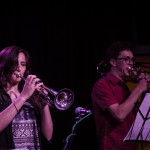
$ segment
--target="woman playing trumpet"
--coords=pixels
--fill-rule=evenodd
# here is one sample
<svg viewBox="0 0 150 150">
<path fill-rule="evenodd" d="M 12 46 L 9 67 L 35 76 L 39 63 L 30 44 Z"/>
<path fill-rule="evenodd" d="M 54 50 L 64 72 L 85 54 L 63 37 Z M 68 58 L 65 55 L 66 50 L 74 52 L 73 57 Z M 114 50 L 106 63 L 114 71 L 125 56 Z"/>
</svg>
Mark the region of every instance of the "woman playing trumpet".
<svg viewBox="0 0 150 150">
<path fill-rule="evenodd" d="M 48 106 L 40 101 L 41 96 L 33 96 L 33 93 L 42 87 L 43 83 L 38 81 L 41 80 L 35 76 L 37 75 L 30 75 L 30 63 L 29 65 L 30 58 L 28 52 L 24 49 L 17 46 L 10 46 L 3 49 L 0 53 L 0 148 L 7 150 L 8 149 L 13 149 L 17 150 L 26 149 L 39 150 L 41 149 L 40 140 L 40 133 L 42 133 L 49 142 L 52 138 L 53 130 L 53 124 L 50 111 Z M 19 74 L 26 79 L 25 84 L 19 76 L 16 75 Z"/>
</svg>

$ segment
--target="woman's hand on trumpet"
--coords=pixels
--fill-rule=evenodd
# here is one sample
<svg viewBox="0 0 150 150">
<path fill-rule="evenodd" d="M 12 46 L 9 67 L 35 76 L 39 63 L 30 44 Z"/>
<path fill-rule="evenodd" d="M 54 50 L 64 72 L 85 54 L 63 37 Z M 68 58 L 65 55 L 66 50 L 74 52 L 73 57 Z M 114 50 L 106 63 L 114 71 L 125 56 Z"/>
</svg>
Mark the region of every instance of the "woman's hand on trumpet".
<svg viewBox="0 0 150 150">
<path fill-rule="evenodd" d="M 25 82 L 22 93 L 21 94 L 26 100 L 30 98 L 33 105 L 37 107 L 37 108 L 41 110 L 46 104 L 47 103 L 43 102 L 45 101 L 40 99 L 44 99 L 44 95 L 40 93 L 42 92 L 46 95 L 48 95 L 48 93 L 43 87 L 43 82 L 39 82 L 42 81 L 38 78 L 37 77 L 36 75 L 28 75 L 26 79 L 24 79 Z"/>
<path fill-rule="evenodd" d="M 26 100 L 30 98 L 32 96 L 36 89 L 40 88 L 43 84 L 42 82 L 40 83 L 39 81 L 41 80 L 35 76 L 37 75 L 28 75 L 25 81 L 25 83 L 22 91 L 21 94 Z M 39 84 L 36 84 L 37 83 Z"/>
<path fill-rule="evenodd" d="M 48 92 L 44 89 L 42 85 L 43 85 L 43 82 L 41 86 L 37 88 L 34 94 L 32 95 L 31 100 L 33 104 L 34 105 L 40 110 L 42 110 L 45 105 L 47 105 L 44 99 L 45 99 L 47 98 L 43 95 L 46 94 L 44 95 L 48 95 Z M 41 93 L 42 90 L 42 93 L 45 93 L 43 94 L 41 94 Z"/>
</svg>

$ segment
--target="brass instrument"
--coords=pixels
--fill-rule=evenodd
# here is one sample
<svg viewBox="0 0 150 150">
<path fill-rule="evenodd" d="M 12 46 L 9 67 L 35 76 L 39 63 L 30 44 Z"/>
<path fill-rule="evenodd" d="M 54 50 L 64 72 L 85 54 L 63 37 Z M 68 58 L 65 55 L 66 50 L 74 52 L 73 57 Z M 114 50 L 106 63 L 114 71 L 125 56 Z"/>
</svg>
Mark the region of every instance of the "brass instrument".
<svg viewBox="0 0 150 150">
<path fill-rule="evenodd" d="M 129 69 L 128 67 L 129 71 L 133 71 L 138 74 L 145 73 L 145 71 L 140 68 L 142 67 L 135 68 L 129 67 Z"/>
<path fill-rule="evenodd" d="M 147 72 L 142 69 L 140 68 L 142 67 L 133 68 L 131 67 L 127 68 L 129 69 L 129 72 L 131 72 L 130 78 L 132 82 L 136 82 L 136 83 L 141 79 L 140 75 L 142 74 L 146 74 L 145 75 L 150 73 L 148 72 Z M 150 83 L 150 81 L 147 80 L 148 83 Z"/>
<path fill-rule="evenodd" d="M 62 89 L 59 91 L 58 92 L 52 89 L 45 86 L 45 85 L 41 86 L 49 93 L 53 95 L 55 97 L 53 102 L 50 98 L 50 97 L 41 90 L 40 91 L 38 90 L 39 93 L 44 96 L 44 99 L 42 99 L 47 105 L 51 106 L 55 105 L 56 108 L 60 110 L 65 110 L 67 109 L 73 104 L 74 100 L 74 94 L 70 89 L 66 88 Z M 22 80 L 26 81 L 25 77 L 24 79 L 18 72 L 17 76 L 21 78 Z"/>
<path fill-rule="evenodd" d="M 141 67 L 134 68 L 130 67 L 129 66 L 128 71 L 133 73 L 133 75 L 137 77 L 142 73 L 146 74 L 146 72 L 145 71 L 141 69 Z"/>
<path fill-rule="evenodd" d="M 106 76 L 106 72 L 109 70 L 108 64 L 103 60 L 101 61 L 100 62 L 97 66 L 97 71 L 100 75 L 102 77 Z"/>
</svg>

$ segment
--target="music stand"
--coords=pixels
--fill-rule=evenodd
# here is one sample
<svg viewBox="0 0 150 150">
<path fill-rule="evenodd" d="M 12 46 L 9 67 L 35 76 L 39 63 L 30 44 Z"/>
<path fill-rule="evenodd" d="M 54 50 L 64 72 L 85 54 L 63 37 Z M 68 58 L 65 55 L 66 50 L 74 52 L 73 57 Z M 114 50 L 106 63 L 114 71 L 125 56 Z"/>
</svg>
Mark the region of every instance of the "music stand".
<svg viewBox="0 0 150 150">
<path fill-rule="evenodd" d="M 143 150 L 143 142 L 146 141 L 150 141 L 150 93 L 146 93 L 144 98 L 138 110 L 138 112 L 136 116 L 135 120 L 132 125 L 129 131 L 123 141 L 125 142 L 126 141 L 141 141 L 141 149 Z"/>
</svg>

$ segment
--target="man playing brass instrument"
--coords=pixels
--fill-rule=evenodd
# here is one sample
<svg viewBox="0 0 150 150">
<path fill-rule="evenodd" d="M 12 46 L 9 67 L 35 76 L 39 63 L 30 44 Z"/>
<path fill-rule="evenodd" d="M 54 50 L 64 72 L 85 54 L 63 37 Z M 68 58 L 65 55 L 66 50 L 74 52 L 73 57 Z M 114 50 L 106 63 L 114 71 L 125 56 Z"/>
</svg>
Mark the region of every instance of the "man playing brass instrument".
<svg viewBox="0 0 150 150">
<path fill-rule="evenodd" d="M 99 150 L 137 150 L 136 143 L 128 142 L 123 142 L 124 138 L 128 132 L 135 118 L 135 104 L 142 93 L 146 91 L 148 87 L 148 82 L 150 78 L 148 74 L 141 74 L 138 81 L 137 85 L 134 90 L 130 92 L 126 84 L 130 76 L 130 68 L 132 68 L 134 64 L 134 59 L 133 52 L 134 48 L 129 42 L 121 41 L 113 43 L 108 47 L 106 51 L 106 55 L 105 59 L 106 63 L 110 65 L 110 69 L 107 73 L 105 77 L 101 78 L 94 84 L 93 89 L 91 94 L 94 114 L 96 126 L 97 142 L 98 142 Z"/>
</svg>

